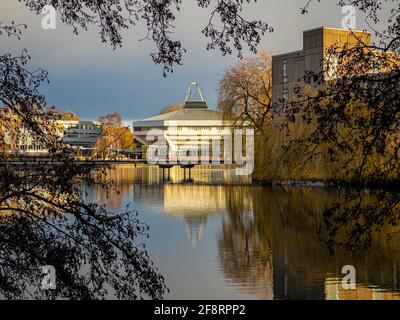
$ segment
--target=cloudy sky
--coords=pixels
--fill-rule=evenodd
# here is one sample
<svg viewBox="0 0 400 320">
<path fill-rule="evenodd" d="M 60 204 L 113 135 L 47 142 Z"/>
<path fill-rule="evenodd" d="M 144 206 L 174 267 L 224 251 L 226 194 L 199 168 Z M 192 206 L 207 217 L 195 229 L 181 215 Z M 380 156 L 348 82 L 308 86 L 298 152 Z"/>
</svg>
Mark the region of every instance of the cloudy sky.
<svg viewBox="0 0 400 320">
<path fill-rule="evenodd" d="M 188 82 L 194 80 L 199 81 L 204 95 L 211 107 L 215 107 L 217 95 L 217 84 L 225 69 L 237 61 L 236 56 L 222 57 L 218 51 L 206 51 L 206 40 L 200 32 L 209 19 L 206 11 L 195 6 L 195 0 L 185 0 L 176 23 L 175 38 L 180 39 L 187 50 L 182 66 L 176 67 L 174 73 L 163 78 L 161 66 L 154 65 L 149 55 L 155 49 L 150 41 L 139 41 L 145 34 L 144 27 L 139 26 L 124 33 L 123 47 L 113 51 L 110 45 L 101 43 L 97 27 L 92 27 L 88 32 L 82 32 L 77 36 L 73 34 L 71 28 L 58 21 L 56 30 L 42 30 L 41 25 L 42 15 L 37 16 L 17 0 L 1 0 L 0 21 L 8 22 L 12 20 L 28 24 L 28 30 L 24 32 L 21 40 L 1 38 L 1 53 L 8 52 L 18 53 L 26 47 L 33 59 L 28 68 L 42 67 L 49 72 L 50 84 L 43 85 L 42 92 L 46 95 L 48 103 L 62 110 L 71 110 L 85 119 L 95 119 L 99 116 L 112 112 L 120 112 L 125 119 L 138 119 L 156 114 L 167 104 L 183 102 Z M 340 9 L 333 0 L 322 0 L 322 4 L 314 4 L 307 15 L 300 15 L 300 8 L 307 0 L 260 0 L 255 4 L 249 5 L 245 13 L 246 18 L 263 19 L 275 29 L 274 33 L 265 35 L 259 47 L 273 54 L 302 49 L 302 31 L 322 26 L 340 27 L 343 16 Z M 357 13 L 357 29 L 367 28 L 362 15 Z"/>
</svg>

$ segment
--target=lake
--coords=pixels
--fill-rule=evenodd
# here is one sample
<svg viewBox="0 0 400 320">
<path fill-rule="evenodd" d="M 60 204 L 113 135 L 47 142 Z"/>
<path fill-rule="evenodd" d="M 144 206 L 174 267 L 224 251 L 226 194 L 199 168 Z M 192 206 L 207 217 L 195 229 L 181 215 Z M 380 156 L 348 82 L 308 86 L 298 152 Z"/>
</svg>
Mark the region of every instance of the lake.
<svg viewBox="0 0 400 320">
<path fill-rule="evenodd" d="M 170 291 L 164 298 L 172 299 L 400 299 L 399 281 L 400 241 L 395 237 L 387 242 L 388 229 L 375 234 L 370 248 L 353 254 L 344 250 L 337 250 L 334 255 L 330 255 L 318 232 L 323 208 L 338 199 L 338 191 L 333 188 L 321 187 L 293 187 L 289 188 L 252 186 L 250 177 L 236 177 L 231 170 L 221 167 L 198 167 L 191 170 L 190 181 L 181 168 L 172 168 L 169 177 L 156 167 L 121 165 L 111 170 L 109 176 L 114 180 L 116 189 L 107 197 L 100 187 L 92 186 L 88 191 L 88 200 L 106 203 L 109 208 L 116 211 L 124 210 L 127 204 L 139 211 L 139 218 L 149 226 L 150 239 L 144 240 L 149 255 L 165 278 Z M 355 266 L 357 285 L 355 290 L 344 290 L 341 283 L 343 277 L 342 268 L 346 265 Z"/>
</svg>

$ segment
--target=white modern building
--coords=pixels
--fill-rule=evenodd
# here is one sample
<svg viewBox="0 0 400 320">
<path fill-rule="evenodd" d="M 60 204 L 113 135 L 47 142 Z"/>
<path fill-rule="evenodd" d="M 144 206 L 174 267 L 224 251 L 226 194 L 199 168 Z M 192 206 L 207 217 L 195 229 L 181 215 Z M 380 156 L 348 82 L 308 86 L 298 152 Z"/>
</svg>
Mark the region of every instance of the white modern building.
<svg viewBox="0 0 400 320">
<path fill-rule="evenodd" d="M 102 134 L 102 129 L 101 125 L 92 121 L 80 121 L 76 124 L 68 127 L 64 129 L 64 135 L 63 137 L 64 143 L 76 151 L 78 155 L 86 156 L 93 152 L 94 146 L 98 138 L 100 138 Z"/>
<path fill-rule="evenodd" d="M 133 132 L 136 142 L 144 146 L 142 149 L 145 154 L 152 149 L 161 156 L 197 156 L 214 157 L 226 158 L 224 152 L 225 139 L 232 140 L 232 128 L 230 122 L 225 120 L 220 112 L 208 108 L 207 103 L 204 99 L 199 86 L 197 82 L 191 82 L 182 109 L 158 115 L 138 121 L 133 122 Z M 166 145 L 164 149 L 156 146 Z"/>
</svg>

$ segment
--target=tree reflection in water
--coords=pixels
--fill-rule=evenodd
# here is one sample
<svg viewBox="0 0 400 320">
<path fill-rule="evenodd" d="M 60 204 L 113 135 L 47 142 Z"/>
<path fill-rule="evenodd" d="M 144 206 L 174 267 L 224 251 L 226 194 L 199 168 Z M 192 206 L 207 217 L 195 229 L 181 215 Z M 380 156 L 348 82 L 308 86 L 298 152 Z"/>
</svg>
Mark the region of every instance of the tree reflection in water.
<svg viewBox="0 0 400 320">
<path fill-rule="evenodd" d="M 1 201 L 0 230 L 0 298 L 13 299 L 94 299 L 111 297 L 126 299 L 147 298 L 160 299 L 167 290 L 162 276 L 149 258 L 142 242 L 148 235 L 148 226 L 139 221 L 137 212 L 128 208 L 120 208 L 121 213 L 108 211 L 106 207 L 96 202 L 85 202 L 81 200 L 82 192 L 80 188 L 70 187 L 60 184 L 53 187 L 45 178 L 47 184 L 19 185 L 18 202 L 14 201 L 12 193 L 5 195 Z M 42 286 L 43 276 L 41 266 L 53 265 L 56 273 L 54 289 L 47 289 Z M 44 173 L 49 170 L 62 170 L 62 166 L 54 168 L 43 167 Z M 108 194 L 104 184 L 97 184 L 103 193 Z M 21 176 L 25 174 L 41 174 L 32 170 L 28 172 L 21 172 Z M 61 171 L 57 176 L 63 179 Z M 39 188 L 33 193 L 32 188 Z"/>
<path fill-rule="evenodd" d="M 218 240 L 221 264 L 226 276 L 234 281 L 245 290 L 250 292 L 257 289 L 262 297 L 283 299 L 300 298 L 329 298 L 331 288 L 333 284 L 337 296 L 340 289 L 338 283 L 342 277 L 341 272 L 342 266 L 350 264 L 356 266 L 358 287 L 378 286 L 385 289 L 398 291 L 398 267 L 400 262 L 399 241 L 394 238 L 388 243 L 387 236 L 394 230 L 389 226 L 383 226 L 380 232 L 372 229 L 368 250 L 350 251 L 337 245 L 333 251 L 334 243 L 329 242 L 330 246 L 325 246 L 330 235 L 325 230 L 324 208 L 330 207 L 342 198 L 336 190 L 299 188 L 284 189 L 278 188 L 252 188 L 244 187 L 239 189 L 235 187 L 227 191 L 228 214 L 224 217 Z"/>
<path fill-rule="evenodd" d="M 391 230 L 387 232 L 388 239 L 399 234 L 400 208 L 400 195 L 398 190 L 373 190 L 360 189 L 356 190 L 345 190 L 341 195 L 340 199 L 333 205 L 328 207 L 323 210 L 323 228 L 327 236 L 323 239 L 333 253 L 337 247 L 342 247 L 354 252 L 360 250 L 369 248 L 373 240 L 374 232 L 381 230 Z"/>
<path fill-rule="evenodd" d="M 131 167 L 118 171 L 122 179 L 116 179 L 117 187 L 123 192 L 111 194 L 111 201 L 115 207 L 121 207 L 127 195 L 150 214 L 156 211 L 175 218 L 179 230 L 183 221 L 188 227 L 181 229 L 183 233 L 194 230 L 200 237 L 181 237 L 182 241 L 200 242 L 200 251 L 195 248 L 190 252 L 197 258 L 197 252 L 201 252 L 201 231 L 207 239 L 207 250 L 213 254 L 215 245 L 218 253 L 216 264 L 219 266 L 217 274 L 221 271 L 229 284 L 241 292 L 248 293 L 253 297 L 282 299 L 365 298 L 371 299 L 378 298 L 386 299 L 399 298 L 399 284 L 400 243 L 398 237 L 393 237 L 388 241 L 387 236 L 397 230 L 389 225 L 382 225 L 379 231 L 371 228 L 371 240 L 367 249 L 353 250 L 330 242 L 335 250 L 329 250 L 329 239 L 330 235 L 323 212 L 327 208 L 332 208 L 336 203 L 345 200 L 343 191 L 332 188 L 302 188 L 260 187 L 232 185 L 223 180 L 218 180 L 219 185 L 196 184 L 196 180 L 206 176 L 207 172 L 202 175 L 194 171 L 195 184 L 164 183 L 159 172 L 141 169 L 133 172 Z M 357 290 L 344 292 L 340 286 L 342 266 L 350 264 L 355 266 L 357 273 Z M 176 261 L 175 270 L 181 267 L 178 261 L 188 259 L 178 252 L 172 251 Z M 214 285 L 213 275 L 202 280 L 204 286 L 212 289 Z M 160 225 L 159 229 L 168 239 L 170 231 Z M 369 193 L 368 202 L 374 204 L 377 196 Z M 157 242 L 157 246 L 168 253 L 168 246 L 163 247 L 164 243 Z M 209 230 L 217 230 L 215 243 Z M 103 193 L 99 192 L 95 197 L 105 201 Z M 336 240 L 347 241 L 344 234 Z M 202 257 L 209 260 L 216 258 L 210 256 Z M 193 268 L 206 266 L 189 265 Z M 152 176 L 151 181 L 145 180 Z"/>
</svg>

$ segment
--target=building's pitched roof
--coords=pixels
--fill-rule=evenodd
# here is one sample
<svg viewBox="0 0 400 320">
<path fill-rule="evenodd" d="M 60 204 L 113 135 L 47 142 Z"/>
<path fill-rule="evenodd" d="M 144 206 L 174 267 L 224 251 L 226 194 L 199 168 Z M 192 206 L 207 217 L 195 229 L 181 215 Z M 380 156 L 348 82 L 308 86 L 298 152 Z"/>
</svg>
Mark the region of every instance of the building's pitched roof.
<svg viewBox="0 0 400 320">
<path fill-rule="evenodd" d="M 222 113 L 214 110 L 206 109 L 183 109 L 175 111 L 155 116 L 141 120 L 142 121 L 164 121 L 169 120 L 167 121 L 182 120 L 222 120 Z"/>
</svg>

